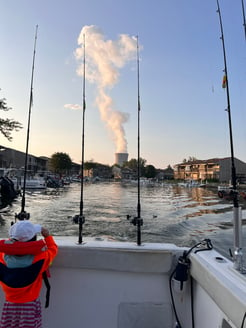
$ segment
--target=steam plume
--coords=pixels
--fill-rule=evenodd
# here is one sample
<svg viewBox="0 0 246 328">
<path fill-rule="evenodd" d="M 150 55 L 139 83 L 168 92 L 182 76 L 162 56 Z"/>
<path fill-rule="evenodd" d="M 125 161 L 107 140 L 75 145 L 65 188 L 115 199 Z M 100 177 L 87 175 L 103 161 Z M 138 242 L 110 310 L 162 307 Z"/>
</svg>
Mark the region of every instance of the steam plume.
<svg viewBox="0 0 246 328">
<path fill-rule="evenodd" d="M 116 41 L 107 40 L 102 32 L 98 27 L 92 25 L 83 27 L 78 38 L 78 43 L 79 47 L 75 50 L 75 55 L 78 60 L 83 58 L 84 51 L 83 48 L 84 36 L 85 34 L 86 58 L 86 78 L 92 83 L 96 83 L 98 90 L 98 94 L 96 101 L 100 111 L 101 118 L 112 133 L 112 135 L 116 145 L 116 152 L 127 152 L 127 142 L 123 125 L 128 121 L 129 114 L 116 110 L 114 107 L 113 101 L 109 94 L 109 89 L 113 87 L 119 80 L 119 70 L 129 61 L 134 59 L 136 55 L 136 38 L 122 33 Z M 78 67 L 77 73 L 83 76 L 83 64 Z"/>
</svg>

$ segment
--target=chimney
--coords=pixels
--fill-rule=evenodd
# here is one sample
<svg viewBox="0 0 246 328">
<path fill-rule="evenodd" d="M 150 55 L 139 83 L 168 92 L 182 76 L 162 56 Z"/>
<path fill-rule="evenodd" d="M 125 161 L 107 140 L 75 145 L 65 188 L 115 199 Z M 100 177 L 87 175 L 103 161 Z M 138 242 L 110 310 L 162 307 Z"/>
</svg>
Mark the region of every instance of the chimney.
<svg viewBox="0 0 246 328">
<path fill-rule="evenodd" d="M 124 162 L 127 162 L 128 160 L 128 153 L 115 153 L 115 163 L 119 165 L 120 166 L 122 166 Z"/>
</svg>

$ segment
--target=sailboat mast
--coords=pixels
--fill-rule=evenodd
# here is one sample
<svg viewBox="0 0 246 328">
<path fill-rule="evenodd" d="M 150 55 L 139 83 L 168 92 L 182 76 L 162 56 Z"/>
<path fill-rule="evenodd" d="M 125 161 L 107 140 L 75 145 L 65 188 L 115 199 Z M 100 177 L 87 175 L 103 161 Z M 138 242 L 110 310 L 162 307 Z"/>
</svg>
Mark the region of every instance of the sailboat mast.
<svg viewBox="0 0 246 328">
<path fill-rule="evenodd" d="M 20 220 L 29 219 L 29 214 L 25 213 L 25 197 L 26 185 L 26 181 L 28 166 L 28 160 L 29 142 L 30 128 L 31 116 L 31 112 L 33 104 L 33 88 L 34 68 L 35 63 L 36 47 L 38 25 L 36 25 L 35 37 L 34 44 L 33 56 L 32 67 L 31 79 L 30 94 L 29 100 L 28 121 L 27 133 L 26 142 L 25 160 L 24 169 L 24 177 L 22 195 L 21 208 L 21 212 L 16 217 Z"/>
<path fill-rule="evenodd" d="M 82 117 L 82 149 L 81 168 L 81 189 L 80 200 L 80 204 L 79 225 L 79 236 L 78 243 L 80 244 L 82 243 L 82 239 L 83 223 L 85 222 L 85 218 L 83 212 L 84 206 L 83 202 L 84 196 L 84 141 L 85 137 L 84 133 L 85 125 L 85 111 L 86 107 L 85 94 L 85 35 L 83 35 L 84 45 L 84 49 L 83 68 L 83 97 L 82 102 L 83 100 Z"/>
</svg>

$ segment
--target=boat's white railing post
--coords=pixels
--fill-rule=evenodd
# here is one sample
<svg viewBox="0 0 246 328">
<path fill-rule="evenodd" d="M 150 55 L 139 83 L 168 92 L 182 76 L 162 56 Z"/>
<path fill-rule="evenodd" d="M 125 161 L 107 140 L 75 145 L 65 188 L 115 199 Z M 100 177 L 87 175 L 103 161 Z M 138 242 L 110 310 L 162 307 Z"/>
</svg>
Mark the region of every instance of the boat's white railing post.
<svg viewBox="0 0 246 328">
<path fill-rule="evenodd" d="M 243 257 L 242 238 L 242 212 L 241 207 L 235 207 L 233 208 L 233 212 L 234 226 L 233 224 L 234 230 L 234 268 L 239 271 L 242 272 L 243 272 Z"/>
</svg>

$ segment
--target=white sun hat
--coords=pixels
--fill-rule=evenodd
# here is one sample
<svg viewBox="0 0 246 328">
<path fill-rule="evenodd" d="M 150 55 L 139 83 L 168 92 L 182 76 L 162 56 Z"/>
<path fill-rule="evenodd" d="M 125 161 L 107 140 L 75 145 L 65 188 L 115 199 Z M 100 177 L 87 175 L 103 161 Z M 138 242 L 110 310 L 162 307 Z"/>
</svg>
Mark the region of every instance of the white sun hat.
<svg viewBox="0 0 246 328">
<path fill-rule="evenodd" d="M 9 237 L 16 240 L 25 242 L 30 240 L 37 234 L 41 232 L 41 225 L 37 224 L 33 224 L 29 221 L 25 220 L 21 221 L 19 221 L 11 226 L 9 232 Z"/>
</svg>

